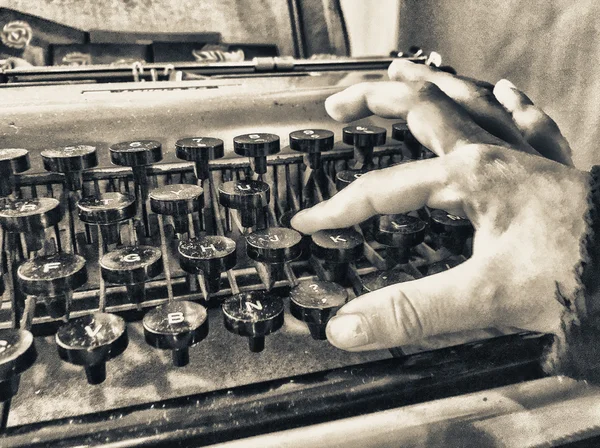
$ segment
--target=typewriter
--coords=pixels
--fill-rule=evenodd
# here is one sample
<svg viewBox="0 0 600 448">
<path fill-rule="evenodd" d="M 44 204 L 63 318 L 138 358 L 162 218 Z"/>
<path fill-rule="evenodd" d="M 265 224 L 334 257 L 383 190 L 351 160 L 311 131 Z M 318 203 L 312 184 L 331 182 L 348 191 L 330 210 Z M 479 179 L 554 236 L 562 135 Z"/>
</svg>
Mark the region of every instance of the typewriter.
<svg viewBox="0 0 600 448">
<path fill-rule="evenodd" d="M 238 63 L 195 63 L 5 69 L 2 74 L 2 147 L 0 151 L 0 211 L 3 301 L 0 310 L 0 389 L 2 446 L 204 446 L 351 417 L 543 377 L 539 362 L 552 337 L 547 335 L 490 329 L 476 335 L 450 337 L 436 345 L 360 353 L 345 353 L 326 342 L 325 325 L 341 306 L 363 293 L 449 269 L 469 258 L 473 228 L 467 220 L 439 210 L 421 209 L 405 215 L 378 216 L 352 229 L 339 229 L 303 236 L 290 227 L 290 218 L 298 211 L 330 197 L 366 172 L 434 156 L 414 139 L 404 123 L 374 117 L 343 125 L 328 118 L 322 105 L 327 96 L 357 82 L 386 80 L 386 68 L 394 57 L 408 57 L 415 63 L 441 64 L 439 55 L 413 51 L 384 58 L 288 59 L 273 57 Z"/>
</svg>

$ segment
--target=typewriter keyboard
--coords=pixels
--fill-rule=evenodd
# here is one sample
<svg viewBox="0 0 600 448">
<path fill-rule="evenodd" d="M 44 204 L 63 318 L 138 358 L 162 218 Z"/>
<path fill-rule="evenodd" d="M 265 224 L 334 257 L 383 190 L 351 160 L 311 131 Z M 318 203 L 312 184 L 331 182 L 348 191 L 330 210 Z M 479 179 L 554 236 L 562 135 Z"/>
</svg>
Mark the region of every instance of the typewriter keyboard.
<svg viewBox="0 0 600 448">
<path fill-rule="evenodd" d="M 113 143 L 108 152 L 112 165 L 99 166 L 100 149 L 77 143 L 40 152 L 45 172 L 29 173 L 31 161 L 26 149 L 0 149 L 0 210 L 3 302 L 0 311 L 0 401 L 3 406 L 2 428 L 81 415 L 209 391 L 400 356 L 415 347 L 365 353 L 346 353 L 327 344 L 325 330 L 328 321 L 346 302 L 369 291 L 443 271 L 469 258 L 473 228 L 467 219 L 436 210 L 424 209 L 401 215 L 378 216 L 352 228 L 321 231 L 307 237 L 289 226 L 294 213 L 328 198 L 366 172 L 434 156 L 417 143 L 402 122 L 392 126 L 390 139 L 385 128 L 368 125 L 346 127 L 340 137 L 323 129 L 301 129 L 289 134 L 290 147 L 281 149 L 278 135 L 258 132 L 238 136 L 232 141 L 237 158 L 223 158 L 228 143 L 212 135 L 178 139 L 175 148 L 164 148 L 158 140 L 135 140 Z M 165 151 L 175 152 L 178 163 L 161 163 Z M 500 335 L 491 331 L 481 333 L 481 339 Z"/>
</svg>

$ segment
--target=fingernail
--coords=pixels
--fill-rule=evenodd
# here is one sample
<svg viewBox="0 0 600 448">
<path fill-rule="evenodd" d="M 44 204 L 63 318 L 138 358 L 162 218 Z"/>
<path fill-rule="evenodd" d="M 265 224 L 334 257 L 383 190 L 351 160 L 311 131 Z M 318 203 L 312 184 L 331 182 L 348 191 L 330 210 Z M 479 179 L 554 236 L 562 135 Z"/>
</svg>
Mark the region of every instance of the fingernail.
<svg viewBox="0 0 600 448">
<path fill-rule="evenodd" d="M 350 349 L 360 347 L 369 344 L 368 325 L 364 318 L 361 314 L 342 314 L 334 317 L 330 320 L 326 328 L 327 337 L 330 343 L 341 349 Z"/>
<path fill-rule="evenodd" d="M 498 86 L 502 88 L 505 87 L 513 89 L 516 89 L 516 87 L 513 83 L 506 79 L 502 79 L 496 83 L 497 88 Z"/>
</svg>

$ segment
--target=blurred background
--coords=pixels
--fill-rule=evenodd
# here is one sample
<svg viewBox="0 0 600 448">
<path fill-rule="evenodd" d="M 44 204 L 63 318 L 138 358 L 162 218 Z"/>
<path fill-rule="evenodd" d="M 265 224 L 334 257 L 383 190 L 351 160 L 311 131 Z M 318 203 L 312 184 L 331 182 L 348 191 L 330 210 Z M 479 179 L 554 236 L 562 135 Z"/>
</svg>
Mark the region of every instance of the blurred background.
<svg viewBox="0 0 600 448">
<path fill-rule="evenodd" d="M 494 82 L 502 78 L 508 78 L 554 118 L 571 144 L 576 165 L 583 169 L 600 162 L 598 149 L 600 110 L 600 78 L 596 76 L 596 56 L 600 55 L 598 32 L 600 25 L 600 3 L 593 0 L 568 1 L 564 0 L 455 0 L 451 2 L 434 0 L 306 0 L 303 5 L 320 4 L 335 24 L 334 9 L 341 7 L 352 56 L 387 55 L 392 50 L 402 50 L 416 44 L 426 51 L 437 51 L 442 55 L 444 63 L 452 66 L 461 74 Z M 175 0 L 0 0 L 0 6 L 31 14 L 82 30 L 96 29 L 117 31 L 191 33 L 214 31 L 221 33 L 224 42 L 277 43 L 281 55 L 293 55 L 293 43 L 287 2 L 283 0 L 223 0 L 217 1 Z M 343 54 L 345 42 L 332 30 L 323 30 L 329 33 L 330 53 Z M 313 39 L 318 40 L 322 37 L 314 34 Z"/>
</svg>

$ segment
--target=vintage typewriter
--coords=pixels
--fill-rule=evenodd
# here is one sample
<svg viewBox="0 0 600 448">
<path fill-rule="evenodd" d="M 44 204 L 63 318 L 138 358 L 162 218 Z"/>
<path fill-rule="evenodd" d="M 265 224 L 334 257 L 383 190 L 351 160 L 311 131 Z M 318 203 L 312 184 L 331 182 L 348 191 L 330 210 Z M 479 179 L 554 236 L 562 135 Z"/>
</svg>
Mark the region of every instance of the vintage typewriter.
<svg viewBox="0 0 600 448">
<path fill-rule="evenodd" d="M 411 136 L 405 124 L 377 118 L 342 125 L 328 118 L 322 105 L 327 96 L 357 82 L 385 80 L 391 58 L 306 60 L 266 58 L 240 63 L 164 64 L 6 69 L 2 74 L 2 147 L 0 151 L 0 210 L 3 302 L 0 311 L 0 387 L 2 446 L 203 446 L 397 407 L 541 377 L 540 359 L 551 338 L 546 335 L 491 329 L 476 335 L 450 337 L 435 347 L 405 347 L 369 353 L 346 353 L 327 344 L 325 324 L 344 303 L 365 292 L 446 270 L 469 258 L 473 229 L 466 219 L 428 208 L 405 215 L 379 216 L 352 229 L 338 229 L 304 237 L 289 226 L 295 212 L 328 198 L 367 171 L 434 156 Z M 414 51 L 393 57 L 408 57 L 415 63 L 440 64 L 439 56 Z"/>
</svg>

